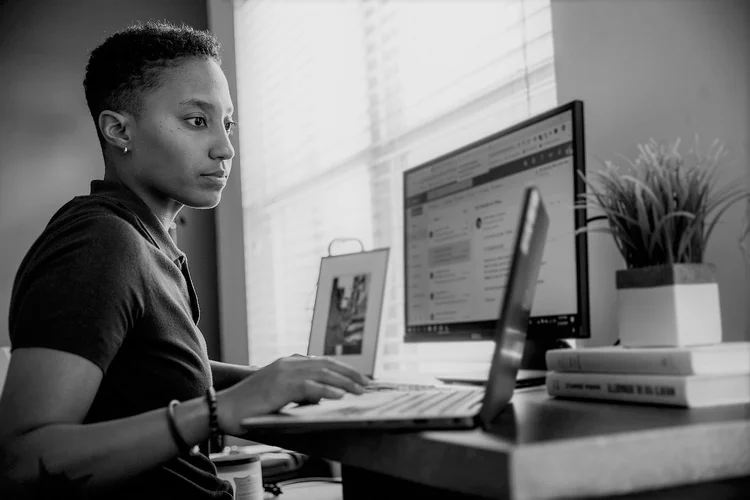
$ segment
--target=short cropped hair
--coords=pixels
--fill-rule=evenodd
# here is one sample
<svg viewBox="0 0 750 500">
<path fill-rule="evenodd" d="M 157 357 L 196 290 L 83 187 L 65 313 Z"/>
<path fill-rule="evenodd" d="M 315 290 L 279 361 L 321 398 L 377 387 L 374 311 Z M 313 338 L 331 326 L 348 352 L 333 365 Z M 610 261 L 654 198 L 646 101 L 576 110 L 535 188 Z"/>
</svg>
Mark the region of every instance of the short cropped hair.
<svg viewBox="0 0 750 500">
<path fill-rule="evenodd" d="M 211 58 L 221 65 L 220 44 L 210 32 L 195 29 L 184 24 L 178 26 L 170 23 L 149 21 L 135 24 L 110 36 L 90 53 L 83 84 L 87 103 L 103 150 L 106 145 L 98 126 L 98 119 L 101 112 L 105 110 L 130 113 L 137 118 L 140 113 L 143 95 L 158 88 L 163 83 L 162 74 L 164 68 L 177 66 L 186 58 L 194 57 Z"/>
</svg>

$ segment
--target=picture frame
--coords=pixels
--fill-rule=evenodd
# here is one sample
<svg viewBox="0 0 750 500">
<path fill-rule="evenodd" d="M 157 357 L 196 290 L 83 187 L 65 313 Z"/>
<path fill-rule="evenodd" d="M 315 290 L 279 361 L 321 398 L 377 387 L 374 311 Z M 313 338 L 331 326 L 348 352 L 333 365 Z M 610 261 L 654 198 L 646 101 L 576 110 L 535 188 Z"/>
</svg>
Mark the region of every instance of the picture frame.
<svg viewBox="0 0 750 500">
<path fill-rule="evenodd" d="M 322 257 L 316 293 L 308 350 L 308 356 L 324 356 L 344 362 L 366 375 L 372 375 L 374 370 L 386 279 L 389 248 L 381 248 L 376 250 Z"/>
</svg>

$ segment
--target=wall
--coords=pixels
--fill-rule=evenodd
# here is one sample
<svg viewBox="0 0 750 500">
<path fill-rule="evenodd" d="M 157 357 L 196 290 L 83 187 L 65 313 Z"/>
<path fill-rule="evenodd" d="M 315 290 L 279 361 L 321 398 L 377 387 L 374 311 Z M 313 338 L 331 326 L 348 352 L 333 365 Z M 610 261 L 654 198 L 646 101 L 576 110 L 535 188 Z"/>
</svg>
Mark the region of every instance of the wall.
<svg viewBox="0 0 750 500">
<path fill-rule="evenodd" d="M 747 185 L 750 150 L 750 3 L 743 0 L 651 0 L 647 1 L 601 0 L 551 0 L 559 103 L 578 98 L 585 102 L 587 165 L 589 171 L 600 168 L 602 158 L 616 160 L 616 155 L 637 156 L 636 144 L 653 139 L 670 141 L 680 137 L 689 144 L 697 133 L 705 147 L 718 137 L 726 144 L 732 160 L 722 171 L 723 181 L 736 180 Z M 745 220 L 744 207 L 738 205 L 724 216 L 709 245 L 706 260 L 718 266 L 724 340 L 750 340 L 746 314 L 749 295 L 748 270 L 737 242 Z M 614 270 L 623 266 L 609 237 L 594 234 L 589 238 L 593 337 L 587 344 L 611 344 L 618 337 L 612 312 L 615 303 Z"/>
<path fill-rule="evenodd" d="M 0 109 L 4 110 L 0 124 L 0 279 L 0 345 L 9 345 L 7 320 L 12 282 L 23 256 L 57 208 L 75 195 L 88 193 L 90 180 L 103 177 L 103 163 L 93 123 L 85 103 L 82 82 L 89 51 L 101 42 L 104 37 L 138 20 L 167 20 L 178 23 L 185 22 L 201 30 L 207 27 L 206 0 L 53 0 L 11 0 L 0 3 Z M 201 302 L 202 318 L 200 323 L 213 358 L 219 353 L 214 212 L 184 210 L 185 225 L 178 229 L 178 243 L 188 256 L 192 274 Z"/>
</svg>

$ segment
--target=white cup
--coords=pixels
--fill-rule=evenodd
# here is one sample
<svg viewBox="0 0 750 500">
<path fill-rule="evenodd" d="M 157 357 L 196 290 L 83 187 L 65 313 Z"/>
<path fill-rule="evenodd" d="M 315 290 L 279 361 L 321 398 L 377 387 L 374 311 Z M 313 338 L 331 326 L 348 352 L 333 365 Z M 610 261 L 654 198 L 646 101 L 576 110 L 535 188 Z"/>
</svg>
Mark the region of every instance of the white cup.
<svg viewBox="0 0 750 500">
<path fill-rule="evenodd" d="M 217 468 L 217 473 L 219 478 L 229 481 L 232 485 L 234 489 L 234 500 L 263 500 L 264 496 L 261 462 L 259 455 L 239 452 L 229 452 L 221 454 L 212 455 L 211 458 Z"/>
</svg>

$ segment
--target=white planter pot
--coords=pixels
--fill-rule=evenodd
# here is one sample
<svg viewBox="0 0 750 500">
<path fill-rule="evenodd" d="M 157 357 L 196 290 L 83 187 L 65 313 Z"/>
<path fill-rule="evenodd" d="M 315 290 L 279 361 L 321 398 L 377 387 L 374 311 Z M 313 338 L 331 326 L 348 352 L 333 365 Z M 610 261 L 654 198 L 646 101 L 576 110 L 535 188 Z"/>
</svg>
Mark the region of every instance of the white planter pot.
<svg viewBox="0 0 750 500">
<path fill-rule="evenodd" d="M 673 266 L 657 266 L 616 271 L 617 293 L 617 310 L 620 341 L 623 346 L 639 347 L 686 346 L 721 343 L 722 339 L 720 302 L 714 266 L 706 264 L 677 264 Z"/>
</svg>

